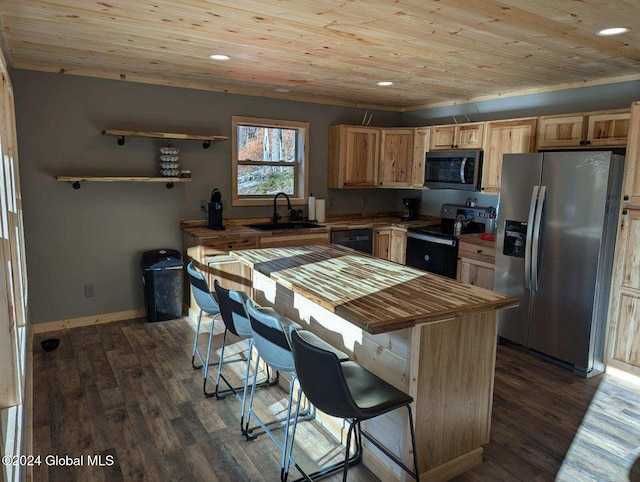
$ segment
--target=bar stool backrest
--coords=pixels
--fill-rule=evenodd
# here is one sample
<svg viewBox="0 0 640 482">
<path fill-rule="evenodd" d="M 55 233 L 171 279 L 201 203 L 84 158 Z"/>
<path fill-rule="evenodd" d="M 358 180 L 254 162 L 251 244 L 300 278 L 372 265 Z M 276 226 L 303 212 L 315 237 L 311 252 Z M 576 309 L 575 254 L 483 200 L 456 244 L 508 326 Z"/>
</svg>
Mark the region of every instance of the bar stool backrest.
<svg viewBox="0 0 640 482">
<path fill-rule="evenodd" d="M 303 340 L 304 331 L 292 330 L 291 335 L 291 341 L 298 380 L 305 395 L 316 408 L 329 415 L 342 418 L 358 418 L 364 415 L 352 398 L 343 374 L 343 367 L 348 370 L 350 362 L 341 363 L 334 353 L 315 346 Z"/>
<path fill-rule="evenodd" d="M 222 287 L 216 278 L 214 282 L 214 286 L 220 307 L 222 318 L 225 325 L 228 330 L 235 335 L 244 338 L 252 338 L 252 333 L 251 324 L 246 311 L 246 303 L 249 298 L 247 294 L 243 291 L 229 290 Z"/>
<path fill-rule="evenodd" d="M 253 335 L 254 344 L 260 357 L 269 365 L 277 370 L 285 372 L 295 372 L 295 367 L 293 357 L 286 333 L 294 322 L 276 312 L 274 309 L 262 307 L 257 308 L 249 298 L 246 304 L 247 313 L 249 314 Z"/>
<path fill-rule="evenodd" d="M 219 306 L 216 300 L 210 290 L 207 282 L 203 274 L 198 271 L 191 261 L 187 266 L 187 270 L 194 297 L 201 310 L 210 314 L 216 314 L 220 312 Z"/>
</svg>

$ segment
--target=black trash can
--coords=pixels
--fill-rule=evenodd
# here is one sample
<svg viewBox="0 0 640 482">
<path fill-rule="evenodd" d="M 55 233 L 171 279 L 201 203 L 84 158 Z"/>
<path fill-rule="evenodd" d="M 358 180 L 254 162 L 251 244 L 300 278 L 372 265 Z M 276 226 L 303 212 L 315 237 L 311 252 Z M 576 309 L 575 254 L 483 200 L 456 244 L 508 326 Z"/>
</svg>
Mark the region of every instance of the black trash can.
<svg viewBox="0 0 640 482">
<path fill-rule="evenodd" d="M 182 317 L 183 268 L 181 255 L 177 250 L 165 249 L 143 252 L 141 264 L 143 273 L 143 283 L 146 317 L 149 322 L 170 320 Z"/>
</svg>

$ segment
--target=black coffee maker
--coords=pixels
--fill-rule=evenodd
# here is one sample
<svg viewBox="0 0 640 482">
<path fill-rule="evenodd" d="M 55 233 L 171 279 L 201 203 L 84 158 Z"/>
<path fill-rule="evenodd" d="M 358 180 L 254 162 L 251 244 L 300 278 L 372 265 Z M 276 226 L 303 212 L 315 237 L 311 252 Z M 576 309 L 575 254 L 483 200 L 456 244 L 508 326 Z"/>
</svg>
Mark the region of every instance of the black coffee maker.
<svg viewBox="0 0 640 482">
<path fill-rule="evenodd" d="M 407 221 L 418 220 L 418 211 L 420 202 L 420 198 L 406 197 L 402 199 L 404 207 L 403 213 L 400 220 Z"/>
<path fill-rule="evenodd" d="M 223 204 L 221 200 L 221 193 L 219 189 L 215 187 L 211 194 L 211 200 L 208 204 L 208 228 L 214 230 L 224 230 L 222 213 L 223 211 Z"/>
</svg>

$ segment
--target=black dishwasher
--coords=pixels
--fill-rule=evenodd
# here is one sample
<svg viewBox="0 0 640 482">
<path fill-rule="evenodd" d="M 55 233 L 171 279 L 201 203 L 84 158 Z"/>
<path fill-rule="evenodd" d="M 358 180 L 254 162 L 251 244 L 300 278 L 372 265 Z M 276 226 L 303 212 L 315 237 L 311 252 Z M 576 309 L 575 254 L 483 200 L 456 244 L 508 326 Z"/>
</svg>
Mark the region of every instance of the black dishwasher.
<svg viewBox="0 0 640 482">
<path fill-rule="evenodd" d="M 367 228 L 365 229 L 352 229 L 336 231 L 331 231 L 331 243 L 341 245 L 360 251 L 370 254 L 373 253 L 373 228 Z"/>
</svg>

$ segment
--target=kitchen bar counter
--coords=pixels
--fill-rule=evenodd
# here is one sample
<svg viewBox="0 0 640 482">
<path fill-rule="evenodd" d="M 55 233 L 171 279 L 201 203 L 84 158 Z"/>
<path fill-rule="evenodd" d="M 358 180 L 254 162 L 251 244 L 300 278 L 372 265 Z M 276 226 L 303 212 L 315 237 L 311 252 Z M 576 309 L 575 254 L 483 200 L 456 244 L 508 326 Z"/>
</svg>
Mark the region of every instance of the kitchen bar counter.
<svg viewBox="0 0 640 482">
<path fill-rule="evenodd" d="M 482 445 L 489 442 L 497 333 L 497 310 L 517 305 L 517 300 L 497 293 L 365 255 L 341 246 L 330 245 L 293 248 L 255 249 L 232 251 L 230 255 L 251 270 L 252 296 L 259 305 L 270 306 L 348 354 L 350 358 L 414 398 L 413 409 L 420 476 L 424 480 L 448 480 L 482 462 Z M 365 428 L 411 466 L 412 462 L 406 411 L 394 411 L 365 423 Z M 402 471 L 365 440 L 363 461 L 381 480 L 404 480 Z M 344 441 L 345 432 L 341 421 L 319 413 L 318 421 L 338 439 Z"/>
<path fill-rule="evenodd" d="M 229 253 L 247 266 L 349 321 L 372 334 L 376 334 L 464 315 L 473 312 L 489 311 L 516 306 L 518 300 L 471 285 L 464 285 L 454 280 L 376 258 L 336 245 L 300 248 L 279 248 L 239 251 Z"/>
</svg>

